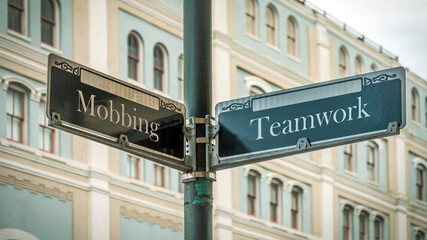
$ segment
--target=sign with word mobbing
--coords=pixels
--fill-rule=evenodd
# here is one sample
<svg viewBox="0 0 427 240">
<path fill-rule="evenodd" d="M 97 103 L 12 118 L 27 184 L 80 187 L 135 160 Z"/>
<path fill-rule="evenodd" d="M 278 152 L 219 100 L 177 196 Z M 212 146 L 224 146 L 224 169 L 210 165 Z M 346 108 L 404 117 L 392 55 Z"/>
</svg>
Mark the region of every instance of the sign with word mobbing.
<svg viewBox="0 0 427 240">
<path fill-rule="evenodd" d="M 46 115 L 50 120 L 50 125 L 55 127 L 108 145 L 180 170 L 188 170 L 184 163 L 185 147 L 185 138 L 182 130 L 185 124 L 185 106 L 180 103 L 143 89 L 55 55 L 50 53 L 48 63 L 48 83 Z"/>
<path fill-rule="evenodd" d="M 217 138 L 217 147 L 218 158 L 213 164 L 213 169 L 218 170 L 290 155 L 374 138 L 399 134 L 399 129 L 404 127 L 406 123 L 405 98 L 405 68 L 399 67 L 381 71 L 373 72 L 321 83 L 218 103 L 216 107 L 216 119 L 221 128 Z"/>
</svg>

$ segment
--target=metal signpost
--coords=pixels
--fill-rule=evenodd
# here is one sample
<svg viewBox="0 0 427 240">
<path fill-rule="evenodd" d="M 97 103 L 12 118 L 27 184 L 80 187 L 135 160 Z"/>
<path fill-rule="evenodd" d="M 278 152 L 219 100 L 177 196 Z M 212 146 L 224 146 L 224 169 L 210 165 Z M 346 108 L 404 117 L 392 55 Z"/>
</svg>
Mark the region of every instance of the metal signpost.
<svg viewBox="0 0 427 240">
<path fill-rule="evenodd" d="M 217 138 L 217 150 L 218 156 L 213 163 L 212 168 L 216 170 L 258 162 L 266 160 L 334 146 L 353 142 L 399 134 L 399 129 L 404 127 L 406 123 L 405 98 L 405 68 L 399 67 L 381 71 L 363 74 L 331 81 L 224 102 L 218 103 L 216 107 L 217 120 L 221 130 Z"/>
<path fill-rule="evenodd" d="M 129 152 L 182 171 L 187 171 L 191 168 L 184 164 L 185 138 L 182 130 L 185 125 L 185 105 L 145 90 L 71 61 L 50 53 L 48 65 L 48 82 L 47 115 L 50 120 L 50 125 L 55 127 Z"/>
<path fill-rule="evenodd" d="M 184 239 L 213 239 L 212 213 L 213 199 L 212 184 L 216 177 L 214 171 L 353 142 L 399 134 L 399 129 L 406 125 L 405 92 L 405 69 L 401 67 L 275 92 L 218 103 L 216 107 L 216 125 L 212 113 L 212 38 L 211 0 L 184 0 L 184 48 L 185 64 L 184 79 L 185 105 L 132 85 L 53 54 L 49 55 L 47 113 L 51 126 L 91 139 L 182 171 L 186 174 L 184 181 Z"/>
</svg>

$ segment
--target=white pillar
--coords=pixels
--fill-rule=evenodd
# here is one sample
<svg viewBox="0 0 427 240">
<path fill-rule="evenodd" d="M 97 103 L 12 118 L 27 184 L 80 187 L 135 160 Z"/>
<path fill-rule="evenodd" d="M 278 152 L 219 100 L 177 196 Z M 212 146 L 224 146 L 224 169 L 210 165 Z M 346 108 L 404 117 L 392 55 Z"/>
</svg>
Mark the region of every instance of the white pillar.
<svg viewBox="0 0 427 240">
<path fill-rule="evenodd" d="M 397 197 L 405 200 L 409 198 L 406 195 L 406 183 L 405 179 L 407 179 L 406 172 L 408 166 L 406 165 L 405 143 L 403 139 L 399 136 L 396 136 L 395 156 L 396 166 L 396 179 L 399 179 L 396 182 L 397 186 L 396 187 Z M 395 230 L 397 240 L 402 240 L 407 239 L 408 234 L 407 229 L 407 208 L 403 205 L 399 204 L 397 207 L 396 221 L 395 225 L 397 229 Z"/>
<path fill-rule="evenodd" d="M 88 142 L 88 161 L 90 168 L 89 182 L 91 187 L 89 193 L 89 239 L 92 240 L 102 239 L 106 240 L 110 239 L 110 204 L 108 192 L 109 192 L 109 184 L 104 179 L 98 178 L 98 174 L 92 174 L 95 172 L 105 173 L 109 171 L 109 163 L 108 147 L 104 145 L 91 141 Z M 102 72 L 107 73 L 108 66 L 107 61 L 108 54 L 107 41 L 107 0 L 88 0 L 89 34 L 88 38 L 89 52 L 89 67 L 94 68 Z"/>
<path fill-rule="evenodd" d="M 335 200 L 334 202 L 333 185 L 333 179 L 325 173 L 322 177 L 322 180 L 320 184 L 321 204 L 321 223 L 322 235 L 322 239 L 334 239 L 334 214 L 330 214 L 333 209 L 338 209 L 338 206 L 334 206 Z"/>
<path fill-rule="evenodd" d="M 319 80 L 321 81 L 325 81 L 330 80 L 332 75 L 331 70 L 330 64 L 332 64 L 330 60 L 330 56 L 331 52 L 330 50 L 331 46 L 330 47 L 330 42 L 326 27 L 323 24 L 317 23 L 316 27 L 317 39 L 318 40 L 316 45 L 318 54 L 318 59 L 319 67 L 318 65 L 319 75 Z"/>
</svg>

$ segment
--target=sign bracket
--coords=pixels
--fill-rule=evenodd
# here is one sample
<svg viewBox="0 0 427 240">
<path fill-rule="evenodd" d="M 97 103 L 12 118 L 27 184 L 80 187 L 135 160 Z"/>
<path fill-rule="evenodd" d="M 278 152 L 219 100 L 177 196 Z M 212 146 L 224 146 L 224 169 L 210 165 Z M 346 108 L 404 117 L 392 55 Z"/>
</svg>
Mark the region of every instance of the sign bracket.
<svg viewBox="0 0 427 240">
<path fill-rule="evenodd" d="M 52 113 L 52 119 L 49 119 L 48 125 L 50 126 L 61 125 L 62 125 L 61 117 L 59 113 L 53 112 Z"/>
<path fill-rule="evenodd" d="M 397 121 L 394 121 L 389 123 L 387 128 L 386 133 L 395 134 L 400 134 L 400 127 Z"/>
<path fill-rule="evenodd" d="M 297 145 L 297 150 L 301 150 L 310 148 L 311 146 L 310 142 L 308 138 L 300 138 L 299 140 L 298 138 Z"/>
<path fill-rule="evenodd" d="M 129 145 L 129 141 L 127 136 L 123 134 L 122 133 L 119 137 L 119 141 L 118 139 L 120 145 L 125 146 L 123 147 L 128 147 Z"/>
</svg>

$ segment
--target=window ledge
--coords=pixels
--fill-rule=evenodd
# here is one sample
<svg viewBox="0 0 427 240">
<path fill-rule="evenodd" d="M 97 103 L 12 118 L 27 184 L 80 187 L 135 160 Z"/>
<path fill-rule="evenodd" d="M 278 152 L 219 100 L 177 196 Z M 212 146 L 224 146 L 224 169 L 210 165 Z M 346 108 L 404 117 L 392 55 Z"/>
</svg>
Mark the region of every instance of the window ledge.
<svg viewBox="0 0 427 240">
<path fill-rule="evenodd" d="M 9 34 L 13 36 L 18 38 L 27 42 L 31 42 L 31 38 L 30 38 L 22 33 L 19 33 L 15 31 L 9 29 L 7 30 L 8 34 Z"/>
<path fill-rule="evenodd" d="M 261 42 L 261 39 L 255 35 L 254 35 L 247 33 L 246 32 L 246 36 L 258 42 Z"/>
<path fill-rule="evenodd" d="M 358 178 L 358 174 L 356 172 L 345 169 L 344 170 L 343 169 L 344 173 L 353 177 Z"/>
<path fill-rule="evenodd" d="M 422 200 L 417 199 L 416 202 L 417 203 L 422 205 L 426 207 L 427 207 L 427 202 L 426 202 Z"/>
<path fill-rule="evenodd" d="M 411 123 L 419 127 L 421 127 L 421 125 L 419 121 L 415 121 L 411 119 Z"/>
<path fill-rule="evenodd" d="M 273 50 L 279 53 L 281 52 L 280 48 L 279 48 L 275 45 L 270 45 L 272 44 L 268 43 L 266 45 Z"/>
<path fill-rule="evenodd" d="M 61 55 L 63 54 L 63 52 L 56 48 L 42 42 L 41 43 L 41 48 L 42 48 L 48 51 L 56 54 Z"/>
<path fill-rule="evenodd" d="M 378 182 L 371 180 L 367 179 L 366 181 L 367 183 L 376 187 L 380 187 L 380 184 Z"/>
<path fill-rule="evenodd" d="M 166 93 L 166 92 L 158 90 L 159 89 L 153 89 L 152 91 L 157 94 L 167 98 L 171 98 L 172 99 L 169 95 L 169 94 Z"/>
<path fill-rule="evenodd" d="M 289 58 L 298 63 L 299 63 L 303 62 L 297 57 L 290 54 L 287 54 L 288 58 Z"/>
<path fill-rule="evenodd" d="M 127 78 L 128 82 L 139 87 L 146 89 L 146 85 L 139 81 L 135 80 L 131 78 Z"/>
</svg>

